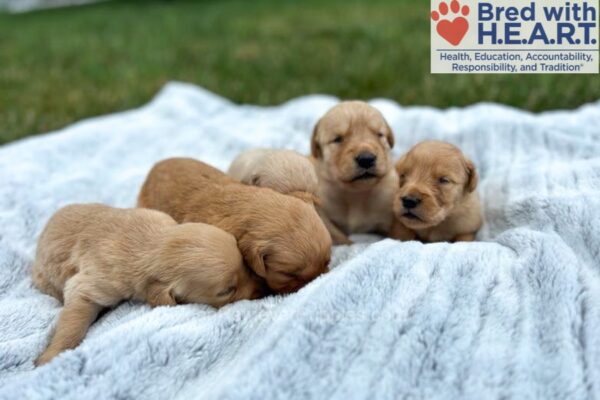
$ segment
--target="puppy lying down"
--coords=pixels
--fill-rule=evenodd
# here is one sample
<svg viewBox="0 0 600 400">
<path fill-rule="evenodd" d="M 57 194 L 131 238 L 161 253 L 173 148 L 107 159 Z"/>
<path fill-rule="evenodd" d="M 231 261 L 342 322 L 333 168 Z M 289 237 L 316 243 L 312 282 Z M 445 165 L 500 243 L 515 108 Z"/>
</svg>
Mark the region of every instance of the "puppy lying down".
<svg viewBox="0 0 600 400">
<path fill-rule="evenodd" d="M 140 209 L 119 209 L 97 204 L 65 206 L 51 218 L 40 237 L 33 269 L 33 282 L 43 292 L 55 297 L 64 303 L 55 332 L 47 348 L 36 362 L 37 366 L 46 363 L 59 353 L 78 345 L 101 309 L 113 306 L 127 298 L 148 302 L 152 306 L 182 303 L 205 303 L 217 307 L 241 299 L 259 298 L 259 285 L 245 266 L 234 237 L 222 230 L 206 224 L 194 223 L 179 225 L 170 217 L 162 212 Z"/>
<path fill-rule="evenodd" d="M 424 141 L 415 146 L 397 162 L 396 169 L 400 179 L 400 185 L 394 200 L 394 213 L 398 221 L 411 231 L 410 237 L 403 237 L 403 239 L 417 239 L 427 242 L 450 241 L 472 241 L 482 224 L 481 208 L 478 194 L 475 190 L 478 182 L 478 175 L 474 164 L 464 156 L 460 149 L 451 144 L 439 141 Z"/>
<path fill-rule="evenodd" d="M 281 193 L 310 198 L 316 195 L 318 188 L 318 178 L 314 166 L 308 158 L 292 150 L 280 149 L 251 149 L 240 154 L 231 164 L 228 171 L 228 175 L 244 184 L 270 188 Z"/>
<path fill-rule="evenodd" d="M 166 212 L 179 222 L 202 222 L 217 226 L 235 236 L 239 247 L 249 267 L 259 276 L 264 279 L 270 288 L 277 292 L 283 293 L 296 291 L 310 281 L 327 270 L 332 246 L 330 235 L 311 204 L 294 197 L 282 194 L 270 189 L 245 185 L 229 177 L 222 172 L 204 163 L 188 158 L 174 158 L 159 162 L 151 169 L 137 201 L 140 207 L 154 208 Z"/>
</svg>

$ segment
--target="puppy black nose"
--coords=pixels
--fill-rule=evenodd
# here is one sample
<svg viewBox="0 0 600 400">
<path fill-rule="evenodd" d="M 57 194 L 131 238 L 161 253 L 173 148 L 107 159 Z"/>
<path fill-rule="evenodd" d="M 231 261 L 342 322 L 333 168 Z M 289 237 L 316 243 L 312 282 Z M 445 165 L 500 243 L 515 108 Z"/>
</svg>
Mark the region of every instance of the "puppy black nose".
<svg viewBox="0 0 600 400">
<path fill-rule="evenodd" d="M 355 159 L 355 160 L 359 167 L 367 169 L 372 167 L 375 165 L 377 158 L 375 155 L 369 152 L 361 152 Z"/>
<path fill-rule="evenodd" d="M 416 207 L 421 203 L 421 199 L 415 197 L 405 196 L 403 197 L 402 198 L 402 202 L 403 206 L 407 209 L 412 209 Z"/>
</svg>

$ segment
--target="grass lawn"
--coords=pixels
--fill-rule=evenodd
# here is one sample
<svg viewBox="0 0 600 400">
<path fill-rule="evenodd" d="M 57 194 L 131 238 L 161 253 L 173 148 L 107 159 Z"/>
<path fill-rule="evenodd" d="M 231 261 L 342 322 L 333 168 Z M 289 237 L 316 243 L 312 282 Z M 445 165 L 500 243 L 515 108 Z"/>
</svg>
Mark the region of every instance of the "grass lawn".
<svg viewBox="0 0 600 400">
<path fill-rule="evenodd" d="M 309 93 L 328 93 L 344 98 L 389 97 L 403 104 L 426 104 L 438 107 L 460 106 L 482 101 L 496 101 L 536 111 L 557 108 L 572 108 L 600 98 L 600 79 L 598 75 L 430 75 L 429 70 L 429 2 L 421 0 L 330 0 L 284 1 L 280 0 L 184 1 L 124 0 L 74 8 L 41 11 L 20 15 L 0 14 L 0 143 L 37 133 L 53 130 L 83 118 L 135 107 L 147 102 L 166 81 L 179 80 L 196 83 L 235 101 L 265 105 L 280 103 L 290 98 Z"/>
</svg>

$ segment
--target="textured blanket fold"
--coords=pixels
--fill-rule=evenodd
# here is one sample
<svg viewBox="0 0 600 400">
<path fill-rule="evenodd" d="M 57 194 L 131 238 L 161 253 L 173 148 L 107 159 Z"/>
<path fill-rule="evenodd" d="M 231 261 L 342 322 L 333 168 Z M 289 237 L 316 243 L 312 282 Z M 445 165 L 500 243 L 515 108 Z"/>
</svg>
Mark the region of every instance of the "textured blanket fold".
<svg viewBox="0 0 600 400">
<path fill-rule="evenodd" d="M 600 102 L 574 110 L 533 114 L 493 104 L 481 104 L 462 109 L 439 110 L 421 107 L 403 107 L 384 99 L 370 102 L 382 111 L 396 134 L 395 157 L 422 139 L 443 139 L 458 145 L 478 166 L 485 222 L 476 243 L 426 244 L 364 238 L 358 245 L 335 247 L 331 271 L 293 295 L 239 302 L 218 310 L 202 305 L 151 308 L 140 303 L 125 303 L 101 316 L 80 347 L 64 353 L 42 368 L 34 369 L 32 363 L 46 345 L 60 310 L 60 303 L 33 288 L 30 273 L 37 237 L 53 211 L 70 202 L 99 202 L 122 207 L 134 206 L 138 189 L 151 165 L 162 158 L 190 155 L 224 169 L 239 152 L 250 147 L 285 147 L 307 153 L 312 125 L 338 99 L 316 95 L 299 98 L 276 107 L 239 106 L 193 85 L 170 83 L 149 104 L 137 110 L 86 120 L 51 134 L 28 139 L 0 148 L 0 399 L 158 399 L 173 398 L 246 399 L 250 398 L 467 399 L 507 398 L 574 399 L 600 398 Z"/>
</svg>

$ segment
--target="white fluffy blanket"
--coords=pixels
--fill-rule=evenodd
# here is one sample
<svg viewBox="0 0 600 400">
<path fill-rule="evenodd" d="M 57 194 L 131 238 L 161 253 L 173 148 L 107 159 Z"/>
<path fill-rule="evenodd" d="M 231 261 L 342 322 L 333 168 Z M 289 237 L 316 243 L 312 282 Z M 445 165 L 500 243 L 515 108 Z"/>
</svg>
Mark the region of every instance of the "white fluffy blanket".
<svg viewBox="0 0 600 400">
<path fill-rule="evenodd" d="M 315 122 L 337 99 L 326 96 L 306 96 L 275 107 L 239 106 L 195 86 L 176 83 L 168 84 L 150 104 L 137 110 L 88 120 L 51 134 L 0 147 L 0 399 L 84 399 L 247 398 L 469 399 L 502 398 L 579 399 L 600 397 L 600 102 L 574 110 L 536 115 L 489 103 L 444 111 L 421 107 L 402 107 L 388 100 L 372 101 L 385 115 L 397 135 L 396 156 L 424 138 L 444 139 L 459 145 L 479 166 L 485 222 L 477 243 L 433 244 L 387 240 L 334 248 L 333 270 L 292 295 L 236 303 L 219 310 L 201 305 L 151 308 L 139 303 L 126 303 L 100 317 L 81 346 L 63 354 L 46 366 L 34 370 L 32 361 L 44 349 L 60 310 L 60 303 L 32 287 L 30 272 L 37 236 L 56 208 L 72 202 L 99 202 L 122 207 L 133 207 L 139 186 L 153 163 L 169 156 L 192 156 L 225 169 L 237 153 L 252 146 L 283 147 L 308 152 L 310 132 Z"/>
</svg>

